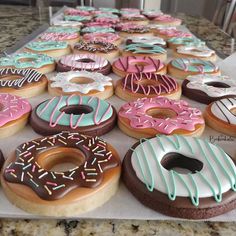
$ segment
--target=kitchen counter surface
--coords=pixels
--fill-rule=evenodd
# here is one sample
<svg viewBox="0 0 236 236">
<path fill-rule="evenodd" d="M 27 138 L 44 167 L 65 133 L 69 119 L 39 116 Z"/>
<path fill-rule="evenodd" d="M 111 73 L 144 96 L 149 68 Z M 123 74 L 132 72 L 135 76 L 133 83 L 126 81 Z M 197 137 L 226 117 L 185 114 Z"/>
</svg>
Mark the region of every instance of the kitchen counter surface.
<svg viewBox="0 0 236 236">
<path fill-rule="evenodd" d="M 0 219 L 0 235 L 35 235 L 39 236 L 44 235 L 105 235 L 172 235 L 176 236 L 181 235 L 199 235 L 204 236 L 235 235 L 236 227 L 236 223 L 206 222 L 164 221 L 147 221 L 125 220 L 50 220 L 27 220 L 5 219 Z M 3 52 L 12 46 L 17 42 L 35 30 L 43 24 L 48 22 L 48 8 L 36 8 L 16 6 L 8 6 L 0 5 L 0 29 L 1 33 L 0 42 L 0 52 Z M 218 28 L 205 19 L 178 14 L 184 21 L 184 23 L 192 32 L 205 41 L 213 48 L 218 50 L 219 54 L 223 57 L 230 55 L 235 49 L 235 45 L 232 45 L 232 39 Z"/>
</svg>

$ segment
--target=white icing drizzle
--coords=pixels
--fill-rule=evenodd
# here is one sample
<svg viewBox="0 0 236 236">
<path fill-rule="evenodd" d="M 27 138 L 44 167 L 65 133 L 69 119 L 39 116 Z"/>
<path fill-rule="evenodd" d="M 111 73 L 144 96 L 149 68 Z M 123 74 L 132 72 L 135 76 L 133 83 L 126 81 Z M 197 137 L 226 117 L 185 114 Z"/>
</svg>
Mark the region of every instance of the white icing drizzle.
<svg viewBox="0 0 236 236">
<path fill-rule="evenodd" d="M 213 97 L 221 97 L 229 95 L 236 95 L 236 80 L 232 79 L 227 76 L 223 76 L 211 75 L 203 74 L 205 75 L 197 75 L 189 76 L 185 79 L 190 82 L 185 86 L 190 89 L 200 90 L 201 91 L 205 92 L 208 96 Z M 213 83 L 215 82 L 219 82 L 227 85 L 231 87 L 225 88 L 215 87 L 211 85 L 206 84 L 209 83 Z"/>
<path fill-rule="evenodd" d="M 54 88 L 57 87 L 61 88 L 63 92 L 79 92 L 83 94 L 88 94 L 91 90 L 103 91 L 105 90 L 105 86 L 112 86 L 112 80 L 110 77 L 102 75 L 101 73 L 82 71 L 71 71 L 63 73 L 59 73 L 55 76 L 50 79 L 52 82 L 50 86 Z M 78 77 L 81 77 L 88 78 L 93 80 L 93 82 L 85 84 L 74 83 L 70 81 L 73 79 Z"/>
<path fill-rule="evenodd" d="M 151 37 L 146 36 L 146 37 L 141 36 L 138 36 L 134 37 L 130 37 L 126 39 L 128 40 L 132 40 L 132 43 L 143 43 L 153 45 L 157 44 L 162 45 L 166 45 L 166 42 L 161 38 L 157 37 L 153 37 L 149 36 Z"/>
<path fill-rule="evenodd" d="M 215 52 L 215 51 L 210 49 L 206 46 L 202 45 L 198 45 L 198 44 L 196 45 L 184 45 L 177 47 L 177 51 L 178 53 L 190 55 L 200 57 L 208 57 L 212 56 Z"/>
<path fill-rule="evenodd" d="M 231 109 L 236 109 L 236 97 L 234 98 L 225 98 L 214 102 L 211 106 L 211 111 L 214 116 L 223 121 L 229 124 L 236 125 L 236 115 L 232 113 Z"/>
<path fill-rule="evenodd" d="M 234 163 L 229 157 L 221 148 L 206 141 L 192 137 L 176 136 L 163 136 L 165 135 L 146 140 L 138 145 L 134 150 L 131 157 L 132 166 L 137 176 L 142 182 L 148 186 L 152 186 L 157 190 L 168 195 L 171 200 L 175 200 L 175 197 L 186 197 L 191 196 L 196 198 L 195 201 L 199 198 L 214 197 L 218 197 L 219 203 L 221 200 L 222 194 L 233 188 L 235 192 L 236 170 Z M 196 159 L 203 163 L 203 168 L 195 173 L 181 174 L 173 170 L 167 170 L 160 164 L 163 157 L 169 153 L 178 153 L 190 158 Z"/>
</svg>

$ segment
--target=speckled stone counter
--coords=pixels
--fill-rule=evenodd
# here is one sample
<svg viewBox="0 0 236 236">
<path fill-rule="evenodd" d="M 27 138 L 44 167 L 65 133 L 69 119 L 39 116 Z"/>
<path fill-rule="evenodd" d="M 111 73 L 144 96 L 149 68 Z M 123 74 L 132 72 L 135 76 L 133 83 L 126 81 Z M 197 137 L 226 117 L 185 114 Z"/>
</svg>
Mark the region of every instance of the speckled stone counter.
<svg viewBox="0 0 236 236">
<path fill-rule="evenodd" d="M 218 222 L 214 223 L 206 222 L 162 221 L 147 221 L 125 220 L 66 220 L 26 220 L 4 219 L 0 219 L 0 235 L 35 235 L 39 236 L 44 235 L 54 235 L 58 236 L 63 235 L 134 235 L 172 235 L 176 236 L 181 235 L 199 235 L 204 236 L 235 235 L 236 227 L 236 223 L 222 223 Z M 15 6 L 8 6 L 0 5 L 0 28 L 1 32 L 0 43 L 0 51 L 2 52 L 13 45 L 24 37 L 31 33 L 41 25 L 49 21 L 48 12 L 48 8 L 43 8 L 39 9 L 35 8 Z M 195 34 L 199 37 L 208 42 L 210 46 L 222 53 L 224 57 L 231 54 L 233 50 L 231 45 L 232 39 L 221 31 L 215 26 L 208 21 L 204 19 L 179 14 L 178 16 L 182 18 L 187 27 Z"/>
</svg>

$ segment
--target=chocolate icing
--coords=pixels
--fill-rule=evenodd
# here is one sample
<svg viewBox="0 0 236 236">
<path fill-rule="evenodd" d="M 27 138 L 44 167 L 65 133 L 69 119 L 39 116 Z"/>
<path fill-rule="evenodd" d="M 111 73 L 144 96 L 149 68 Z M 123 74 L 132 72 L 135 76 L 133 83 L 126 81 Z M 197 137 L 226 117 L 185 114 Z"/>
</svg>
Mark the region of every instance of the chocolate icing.
<svg viewBox="0 0 236 236">
<path fill-rule="evenodd" d="M 3 165 L 5 161 L 5 159 L 1 150 L 0 151 L 0 170 L 1 170 Z"/>
<path fill-rule="evenodd" d="M 210 97 L 209 95 L 202 91 L 195 89 L 188 88 L 187 85 L 190 81 L 186 80 L 184 80 L 182 84 L 182 94 L 187 97 L 191 99 L 199 102 L 205 104 L 209 104 L 215 101 L 225 98 L 232 98 L 236 96 L 234 95 L 230 95 L 214 97 Z"/>
<path fill-rule="evenodd" d="M 118 50 L 118 47 L 111 43 L 98 41 L 94 41 L 88 42 L 81 41 L 75 45 L 74 48 L 75 50 L 82 51 L 94 52 L 107 53 Z"/>
<path fill-rule="evenodd" d="M 222 202 L 218 203 L 212 198 L 201 198 L 199 206 L 196 208 L 187 197 L 178 197 L 173 201 L 169 200 L 167 195 L 155 189 L 151 192 L 147 189 L 145 184 L 137 177 L 135 172 L 132 166 L 131 160 L 132 150 L 129 150 L 126 154 L 123 161 L 122 168 L 122 177 L 123 181 L 131 193 L 144 205 L 150 208 L 163 214 L 171 216 L 180 218 L 193 219 L 203 219 L 213 217 L 222 214 L 231 210 L 235 209 L 236 205 L 236 197 L 235 193 L 231 190 L 227 192 L 222 195 Z M 135 149 L 140 143 L 139 141 L 133 145 L 131 149 Z"/>
<path fill-rule="evenodd" d="M 89 137 L 76 133 L 65 132 L 52 136 L 40 138 L 20 145 L 16 150 L 15 155 L 16 157 L 15 162 L 11 162 L 4 170 L 4 177 L 6 181 L 25 185 L 29 186 L 40 198 L 47 200 L 53 200 L 60 199 L 73 189 L 81 187 L 94 188 L 100 185 L 102 181 L 104 172 L 109 169 L 117 167 L 119 163 L 112 153 L 112 152 L 107 149 L 107 144 L 101 139 L 97 137 Z M 38 162 L 39 155 L 52 149 L 63 148 L 71 148 L 76 149 L 82 152 L 85 158 L 82 164 L 68 171 L 62 172 L 55 172 L 43 169 Z"/>
<path fill-rule="evenodd" d="M 108 64 L 105 66 L 98 69 L 87 69 L 85 70 L 91 72 L 95 72 L 102 73 L 103 75 L 107 75 L 111 73 L 111 65 L 109 61 Z M 61 63 L 60 60 L 59 60 L 57 64 L 57 69 L 56 67 L 57 72 L 64 72 L 76 70 L 82 70 L 79 68 L 74 68 L 70 66 L 67 66 Z"/>
<path fill-rule="evenodd" d="M 45 136 L 55 134 L 59 132 L 66 131 L 75 132 L 79 132 L 86 135 L 96 136 L 100 136 L 112 130 L 116 124 L 117 114 L 115 109 L 112 105 L 112 117 L 107 120 L 103 122 L 102 122 L 98 125 L 86 126 L 82 127 L 78 127 L 74 129 L 68 126 L 58 125 L 54 127 L 49 126 L 49 123 L 41 119 L 36 113 L 37 108 L 40 104 L 32 111 L 30 119 L 30 124 L 35 132 Z"/>
</svg>

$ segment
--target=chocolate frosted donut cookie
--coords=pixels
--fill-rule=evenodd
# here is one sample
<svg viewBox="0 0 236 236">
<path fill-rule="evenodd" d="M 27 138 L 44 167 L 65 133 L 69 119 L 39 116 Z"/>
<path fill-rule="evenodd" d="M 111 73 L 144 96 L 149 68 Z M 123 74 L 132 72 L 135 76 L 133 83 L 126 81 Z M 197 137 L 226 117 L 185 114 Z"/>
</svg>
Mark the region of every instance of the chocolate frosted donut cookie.
<svg viewBox="0 0 236 236">
<path fill-rule="evenodd" d="M 97 55 L 93 54 L 75 54 L 71 55 L 68 55 L 63 57 L 58 61 L 57 66 L 57 71 L 60 72 L 65 72 L 73 70 L 85 70 L 91 72 L 96 72 L 101 73 L 105 75 L 109 74 L 111 70 L 111 65 L 109 61 Z"/>
<path fill-rule="evenodd" d="M 87 42 L 81 41 L 75 45 L 74 48 L 74 53 L 86 54 L 88 54 L 86 53 L 100 55 L 98 56 L 104 57 L 108 60 L 110 60 L 114 58 L 115 57 L 119 56 L 119 50 L 117 46 L 113 44 L 108 42 L 97 41 L 93 41 Z"/>
<path fill-rule="evenodd" d="M 126 186 L 139 201 L 146 206 L 152 209 L 167 215 L 180 218 L 193 219 L 204 219 L 216 216 L 235 209 L 236 205 L 236 179 L 235 175 L 236 171 L 236 166 L 230 157 L 221 148 L 201 139 L 181 136 L 158 136 L 151 139 L 143 139 L 137 142 L 127 153 L 123 162 L 123 180 Z M 185 174 L 182 170 L 185 169 Z"/>
<path fill-rule="evenodd" d="M 1 183 L 5 193 L 9 200 L 18 207 L 28 212 L 39 215 L 63 217 L 64 216 L 77 216 L 82 213 L 92 210 L 103 204 L 111 198 L 117 190 L 119 185 L 119 179 L 121 168 L 119 156 L 114 148 L 103 140 L 98 137 L 91 137 L 72 132 L 63 132 L 52 136 L 44 137 L 29 141 L 18 146 L 12 155 L 6 160 L 1 178 Z M 71 164 L 69 169 L 67 163 Z M 56 168 L 57 165 L 57 171 L 52 167 Z"/>
<path fill-rule="evenodd" d="M 39 104 L 33 111 L 31 116 L 30 123 L 33 129 L 38 133 L 44 135 L 48 135 L 55 134 L 62 131 L 78 132 L 83 134 L 95 136 L 96 135 L 100 136 L 112 130 L 116 123 L 116 113 L 115 109 L 107 102 L 96 97 L 82 96 L 72 94 L 71 96 L 54 97 Z"/>
<path fill-rule="evenodd" d="M 193 100 L 206 104 L 210 104 L 210 103 L 223 98 L 235 97 L 236 95 L 236 83 L 235 79 L 232 79 L 227 76 L 223 76 L 209 75 L 205 74 L 203 75 L 197 75 L 189 76 L 183 81 L 182 85 L 183 95 Z"/>
</svg>

